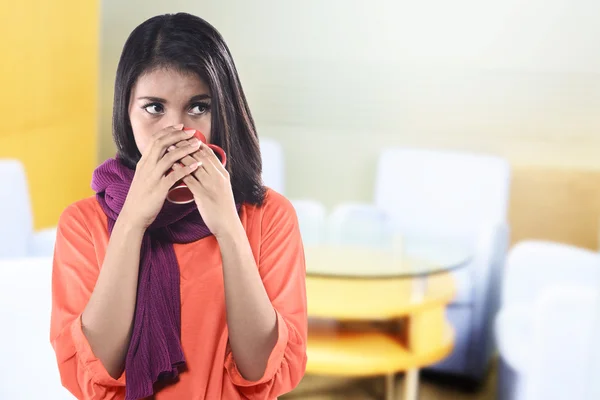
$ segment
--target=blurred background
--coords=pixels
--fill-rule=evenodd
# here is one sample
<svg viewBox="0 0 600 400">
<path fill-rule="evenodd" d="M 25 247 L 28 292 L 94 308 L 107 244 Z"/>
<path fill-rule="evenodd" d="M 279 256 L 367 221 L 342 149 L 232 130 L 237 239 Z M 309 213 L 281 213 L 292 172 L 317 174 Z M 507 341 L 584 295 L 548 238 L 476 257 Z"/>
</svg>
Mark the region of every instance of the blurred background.
<svg viewBox="0 0 600 400">
<path fill-rule="evenodd" d="M 594 0 L 416 1 L 321 1 L 285 2 L 272 0 L 174 1 L 69 0 L 13 2 L 3 0 L 0 19 L 2 70 L 0 104 L 6 112 L 0 131 L 0 204 L 5 205 L 0 236 L 0 259 L 51 255 L 55 224 L 66 205 L 91 194 L 90 183 L 93 168 L 116 153 L 110 130 L 115 71 L 123 44 L 132 29 L 153 15 L 183 11 L 205 18 L 221 32 L 232 51 L 265 151 L 265 182 L 291 199 L 297 209 L 316 286 L 321 275 L 357 275 L 370 285 L 375 281 L 364 264 L 348 273 L 341 266 L 324 273 L 320 266 L 344 264 L 330 250 L 376 237 L 377 243 L 356 258 L 389 254 L 400 245 L 407 261 L 400 268 L 381 260 L 387 280 L 451 279 L 439 289 L 431 280 L 419 300 L 399 300 L 394 316 L 415 317 L 405 304 L 417 302 L 430 313 L 429 294 L 444 309 L 445 319 L 425 330 L 448 325 L 455 334 L 430 355 L 408 359 L 419 351 L 407 344 L 397 362 L 375 357 L 370 371 L 337 369 L 338 363 L 362 362 L 339 355 L 356 349 L 360 342 L 329 352 L 326 337 L 308 347 L 317 362 L 291 398 L 322 399 L 371 399 L 403 395 L 435 399 L 581 399 L 600 398 L 590 377 L 600 375 L 600 347 L 591 339 L 600 329 L 596 317 L 600 309 L 600 248 L 600 3 Z M 309 308 L 317 319 L 355 320 L 341 312 L 309 282 L 309 290 L 317 291 Z M 344 238 L 344 223 L 368 236 Z M 450 299 L 440 295 L 449 284 L 457 289 Z M 416 271 L 414 259 L 425 260 L 428 267 Z M 376 377 L 394 374 L 393 383 Z M 465 249 L 457 256 L 446 249 Z"/>
</svg>

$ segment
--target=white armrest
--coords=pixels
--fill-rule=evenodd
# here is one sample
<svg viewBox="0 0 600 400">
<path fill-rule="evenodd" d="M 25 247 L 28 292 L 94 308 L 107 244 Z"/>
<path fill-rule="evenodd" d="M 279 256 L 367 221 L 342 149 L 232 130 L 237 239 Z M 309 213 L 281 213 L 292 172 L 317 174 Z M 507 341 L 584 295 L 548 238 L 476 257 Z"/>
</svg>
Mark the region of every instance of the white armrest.
<svg viewBox="0 0 600 400">
<path fill-rule="evenodd" d="M 508 245 L 509 235 L 509 228 L 507 222 L 491 222 L 486 224 L 482 224 L 478 232 L 477 238 L 475 243 L 474 256 L 473 262 L 480 265 L 489 265 L 500 262 L 504 262 L 505 257 Z"/>
<path fill-rule="evenodd" d="M 52 256 L 54 251 L 54 247 L 56 239 L 57 229 L 54 227 L 34 232 L 33 237 L 32 237 L 28 253 L 31 256 Z"/>
<path fill-rule="evenodd" d="M 495 333 L 495 337 L 499 352 L 505 362 L 514 370 L 523 373 L 527 370 L 528 362 L 531 358 L 532 314 L 532 309 L 525 307 L 511 307 L 503 309 L 497 314 L 494 326 Z"/>
<path fill-rule="evenodd" d="M 481 313 L 482 309 L 492 313 L 491 316 L 492 319 L 499 305 L 500 290 L 502 271 L 508 246 L 509 236 L 509 226 L 504 222 L 484 224 L 477 235 L 472 263 L 472 270 L 473 278 L 476 283 L 473 287 L 475 291 L 474 296 L 477 299 L 489 299 L 493 300 L 493 310 L 490 309 L 489 301 L 474 301 L 475 314 Z M 494 291 L 493 296 L 490 296 L 490 291 Z"/>
<path fill-rule="evenodd" d="M 473 360 L 478 360 L 485 365 L 495 351 L 496 346 L 494 342 L 494 318 L 498 311 L 500 304 L 502 274 L 505 261 L 509 238 L 509 228 L 506 222 L 483 224 L 476 240 L 473 262 L 470 266 L 473 279 L 473 312 L 471 322 L 472 331 L 476 333 L 470 337 L 472 352 L 471 356 Z"/>
<path fill-rule="evenodd" d="M 551 286 L 540 293 L 533 305 L 515 304 L 505 307 L 498 313 L 495 323 L 496 338 L 501 356 L 511 368 L 527 377 L 526 398 L 539 399 L 588 398 L 584 394 L 591 381 L 588 373 L 593 361 L 593 348 L 597 334 L 594 329 L 599 307 L 598 298 L 598 290 L 577 286 Z M 551 382 L 560 382 L 560 385 L 548 384 Z"/>
<path fill-rule="evenodd" d="M 525 241 L 514 246 L 510 253 L 504 273 L 502 297 L 502 304 L 506 305 L 527 303 L 532 305 L 546 288 L 552 286 L 563 286 L 567 285 L 582 286 L 599 285 L 595 282 L 600 282 L 600 258 L 597 253 L 565 244 L 540 241 Z"/>
<path fill-rule="evenodd" d="M 486 301 L 481 301 L 475 300 L 474 305 L 476 314 L 482 312 L 492 313 L 490 316 L 492 319 L 499 305 L 500 289 L 503 266 L 504 266 L 509 239 L 509 228 L 506 222 L 490 223 L 481 226 L 476 239 L 472 263 L 472 270 L 473 278 L 476 283 L 473 287 L 475 291 L 474 296 L 477 299 L 486 299 Z M 493 300 L 492 309 L 490 309 L 489 300 Z M 489 295 L 492 290 L 493 296 Z"/>
<path fill-rule="evenodd" d="M 534 308 L 533 333 L 531 345 L 530 369 L 528 380 L 528 398 L 552 399 L 591 399 L 585 395 L 591 383 L 588 374 L 593 361 L 593 350 L 597 340 L 598 333 L 594 332 L 595 323 L 598 316 L 598 283 L 594 288 L 575 285 L 562 285 L 546 287 L 536 300 Z M 560 385 L 552 385 L 548 387 L 548 382 L 560 382 Z"/>
</svg>

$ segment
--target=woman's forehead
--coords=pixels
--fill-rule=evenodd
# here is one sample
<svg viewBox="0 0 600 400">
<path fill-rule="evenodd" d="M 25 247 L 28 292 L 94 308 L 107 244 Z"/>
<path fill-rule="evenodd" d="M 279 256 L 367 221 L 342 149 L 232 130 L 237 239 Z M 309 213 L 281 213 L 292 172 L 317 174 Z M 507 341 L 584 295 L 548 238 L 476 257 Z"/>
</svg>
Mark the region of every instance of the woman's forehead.
<svg viewBox="0 0 600 400">
<path fill-rule="evenodd" d="M 134 97 L 153 96 L 151 97 L 172 98 L 188 98 L 202 94 L 210 94 L 210 90 L 208 86 L 197 74 L 189 72 L 183 72 L 173 68 L 161 68 L 149 71 L 140 76 L 134 86 L 132 92 Z"/>
</svg>

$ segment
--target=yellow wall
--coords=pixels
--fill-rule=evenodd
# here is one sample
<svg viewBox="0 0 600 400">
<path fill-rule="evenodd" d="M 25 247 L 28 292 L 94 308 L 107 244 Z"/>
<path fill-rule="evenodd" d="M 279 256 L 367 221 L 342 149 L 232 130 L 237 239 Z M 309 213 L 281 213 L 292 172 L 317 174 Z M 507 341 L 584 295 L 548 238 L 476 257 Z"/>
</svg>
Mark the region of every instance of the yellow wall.
<svg viewBox="0 0 600 400">
<path fill-rule="evenodd" d="M 600 209 L 600 170 L 587 169 L 546 167 L 516 167 L 513 172 L 509 221 L 511 226 L 511 238 L 513 243 L 529 239 L 543 239 L 567 243 L 595 250 L 600 249 L 599 233 Z"/>
<path fill-rule="evenodd" d="M 2 69 L 0 76 L 2 119 L 0 123 L 0 158 L 17 158 L 24 163 L 28 177 L 36 228 L 55 225 L 62 210 L 70 203 L 92 193 L 89 185 L 91 174 L 96 163 L 98 50 L 99 6 L 97 1 L 57 0 L 10 1 L 3 1 L 0 19 L 0 49 Z"/>
</svg>

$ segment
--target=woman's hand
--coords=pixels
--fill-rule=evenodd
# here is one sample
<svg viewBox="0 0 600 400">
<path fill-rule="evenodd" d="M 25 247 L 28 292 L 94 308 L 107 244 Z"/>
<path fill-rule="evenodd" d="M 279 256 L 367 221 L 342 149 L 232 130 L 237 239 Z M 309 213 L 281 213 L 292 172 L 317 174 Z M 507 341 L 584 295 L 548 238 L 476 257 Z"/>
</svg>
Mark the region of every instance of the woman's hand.
<svg viewBox="0 0 600 400">
<path fill-rule="evenodd" d="M 217 239 L 221 236 L 241 226 L 231 186 L 229 174 L 211 148 L 200 142 L 200 148 L 190 156 L 181 159 L 181 164 L 175 164 L 172 168 L 177 172 L 199 162 L 198 168 L 192 174 L 188 174 L 183 180 L 193 194 L 196 205 L 206 225 Z M 170 152 L 178 151 L 188 146 L 185 141 L 170 148 Z"/>
<path fill-rule="evenodd" d="M 200 141 L 196 140 L 186 141 L 194 135 L 194 130 L 182 131 L 183 125 L 179 125 L 166 128 L 154 134 L 151 141 L 137 164 L 135 174 L 121 214 L 130 223 L 137 227 L 145 229 L 153 223 L 163 206 L 169 189 L 178 181 L 196 171 L 198 167 L 198 162 L 192 162 L 184 167 L 174 169 L 172 173 L 166 174 L 178 161 L 198 150 Z M 186 145 L 179 147 L 175 150 L 167 152 L 168 147 L 185 140 Z"/>
</svg>

